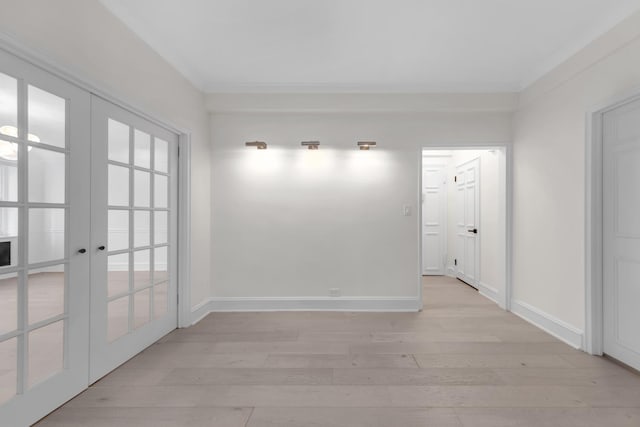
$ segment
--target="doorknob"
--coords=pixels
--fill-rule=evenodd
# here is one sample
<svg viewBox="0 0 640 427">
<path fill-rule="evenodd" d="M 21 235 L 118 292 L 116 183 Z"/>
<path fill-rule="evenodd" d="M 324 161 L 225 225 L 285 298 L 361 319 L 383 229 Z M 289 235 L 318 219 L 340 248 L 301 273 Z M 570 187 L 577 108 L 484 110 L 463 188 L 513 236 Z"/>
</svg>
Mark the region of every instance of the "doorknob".
<svg viewBox="0 0 640 427">
<path fill-rule="evenodd" d="M 476 234 L 478 234 L 478 232 L 477 228 L 473 228 L 475 229 L 468 230 L 468 232 Z"/>
<path fill-rule="evenodd" d="M 103 251 L 107 248 L 103 245 L 102 245 L 98 247 L 98 250 Z"/>
<path fill-rule="evenodd" d="M 82 248 L 78 250 L 79 255 L 80 254 L 82 254 L 86 253 L 86 249 L 84 248 Z"/>
</svg>

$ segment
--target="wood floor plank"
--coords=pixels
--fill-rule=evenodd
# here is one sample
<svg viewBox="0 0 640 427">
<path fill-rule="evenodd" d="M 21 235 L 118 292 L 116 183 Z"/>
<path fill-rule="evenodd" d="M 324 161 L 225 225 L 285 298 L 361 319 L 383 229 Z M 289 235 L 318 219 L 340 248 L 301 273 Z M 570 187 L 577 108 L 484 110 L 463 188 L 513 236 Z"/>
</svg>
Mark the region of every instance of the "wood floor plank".
<svg viewBox="0 0 640 427">
<path fill-rule="evenodd" d="M 256 408 L 246 427 L 388 427 L 392 426 L 413 427 L 463 427 L 453 409 L 435 408 L 341 408 Z"/>
<path fill-rule="evenodd" d="M 115 410 L 111 408 L 77 408 L 65 407 L 46 418 L 36 425 L 40 427 L 108 427 L 119 426 L 152 427 L 209 427 L 213 426 L 230 427 L 245 427 L 252 410 L 251 408 L 206 408 L 202 407 L 194 408 L 154 408 L 152 412 L 147 408 L 119 408 Z"/>
<path fill-rule="evenodd" d="M 282 385 L 327 385 L 333 383 L 333 369 L 313 368 L 308 369 L 294 368 L 283 368 L 279 369 L 269 368 L 236 368 L 232 369 L 220 368 L 178 368 L 173 370 L 161 380 L 158 384 L 167 385 Z"/>
<path fill-rule="evenodd" d="M 600 357 L 594 357 L 575 350 L 518 317 L 504 311 L 466 285 L 450 278 L 432 277 L 424 279 L 424 310 L 419 313 L 281 312 L 213 313 L 191 328 L 174 331 L 100 381 L 41 422 L 40 426 L 117 426 L 315 427 L 424 427 L 593 427 L 640 427 L 640 376 Z"/>
</svg>

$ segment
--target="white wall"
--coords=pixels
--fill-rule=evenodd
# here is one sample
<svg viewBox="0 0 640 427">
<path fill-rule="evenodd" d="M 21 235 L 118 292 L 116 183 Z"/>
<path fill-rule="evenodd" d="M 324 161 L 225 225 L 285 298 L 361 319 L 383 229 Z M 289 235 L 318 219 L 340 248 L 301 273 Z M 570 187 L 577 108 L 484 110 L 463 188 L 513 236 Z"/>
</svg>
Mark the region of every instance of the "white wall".
<svg viewBox="0 0 640 427">
<path fill-rule="evenodd" d="M 640 88 L 640 13 L 637 13 L 593 43 L 524 91 L 514 125 L 514 263 L 513 267 L 514 299 L 526 303 L 580 331 L 584 330 L 585 260 L 585 135 L 587 111 Z"/>
<path fill-rule="evenodd" d="M 327 297 L 330 288 L 340 287 L 344 296 L 363 297 L 416 297 L 418 289 L 419 262 L 418 241 L 420 232 L 417 205 L 420 195 L 421 150 L 422 146 L 461 142 L 502 142 L 510 139 L 510 115 L 506 113 L 344 114 L 239 113 L 235 114 L 213 114 L 212 119 L 212 258 L 213 296 L 221 297 Z M 368 152 L 357 151 L 357 140 L 376 140 L 380 146 Z M 244 147 L 244 141 L 261 140 L 269 142 L 269 150 L 261 151 Z M 320 151 L 309 151 L 300 147 L 300 140 L 321 140 Z M 410 204 L 414 213 L 409 217 L 402 216 L 402 204 Z"/>
<path fill-rule="evenodd" d="M 191 172 L 192 188 L 192 305 L 196 304 L 209 297 L 210 272 L 209 268 L 210 246 L 210 201 L 209 136 L 208 117 L 204 107 L 204 96 L 184 78 L 101 5 L 97 0 L 22 0 L 0 2 L 3 18 L 2 32 L 78 76 L 105 89 L 108 93 L 129 103 L 154 116 L 191 131 L 192 135 L 192 168 Z"/>
</svg>

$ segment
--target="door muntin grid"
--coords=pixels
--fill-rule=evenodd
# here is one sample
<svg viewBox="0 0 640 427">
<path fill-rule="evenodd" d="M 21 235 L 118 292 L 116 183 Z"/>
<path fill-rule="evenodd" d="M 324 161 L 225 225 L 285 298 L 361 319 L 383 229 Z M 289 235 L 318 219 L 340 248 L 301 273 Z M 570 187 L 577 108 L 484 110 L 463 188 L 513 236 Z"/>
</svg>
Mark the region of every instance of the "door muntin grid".
<svg viewBox="0 0 640 427">
<path fill-rule="evenodd" d="M 27 391 L 67 368 L 68 288 L 69 251 L 67 234 L 69 229 L 69 134 L 68 130 L 69 104 L 66 98 L 19 78 L 0 73 L 0 188 L 0 242 L 9 242 L 8 262 L 0 264 L 0 370 L 0 405 Z"/>
<path fill-rule="evenodd" d="M 112 118 L 107 118 L 107 135 L 108 155 L 107 168 L 108 220 L 107 241 L 111 244 L 107 249 L 107 342 L 113 342 L 153 321 L 167 312 L 166 299 L 169 277 L 169 219 L 172 213 L 168 204 L 170 187 L 169 183 L 173 178 L 168 167 L 169 145 L 163 138 Z"/>
</svg>

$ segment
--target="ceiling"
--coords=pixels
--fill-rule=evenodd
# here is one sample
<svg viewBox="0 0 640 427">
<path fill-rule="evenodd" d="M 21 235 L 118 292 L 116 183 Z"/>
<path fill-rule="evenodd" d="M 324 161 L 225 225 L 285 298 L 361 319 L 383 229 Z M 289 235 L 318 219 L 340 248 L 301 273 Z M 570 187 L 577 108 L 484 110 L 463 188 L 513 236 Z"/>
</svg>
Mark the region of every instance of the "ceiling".
<svg viewBox="0 0 640 427">
<path fill-rule="evenodd" d="M 180 0 L 101 0 L 106 7 L 201 90 L 212 92 L 483 92 L 520 90 L 640 8 L 640 0 Z"/>
</svg>

